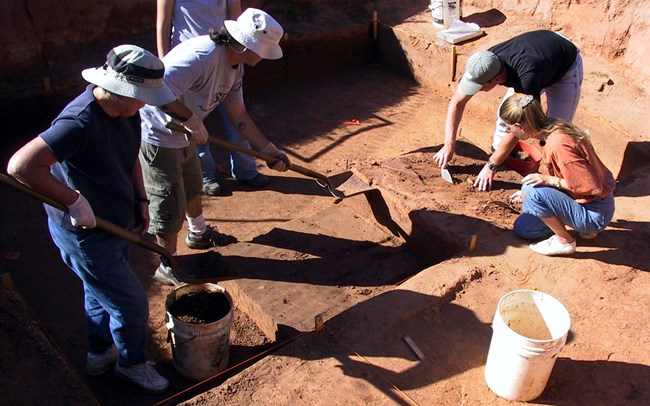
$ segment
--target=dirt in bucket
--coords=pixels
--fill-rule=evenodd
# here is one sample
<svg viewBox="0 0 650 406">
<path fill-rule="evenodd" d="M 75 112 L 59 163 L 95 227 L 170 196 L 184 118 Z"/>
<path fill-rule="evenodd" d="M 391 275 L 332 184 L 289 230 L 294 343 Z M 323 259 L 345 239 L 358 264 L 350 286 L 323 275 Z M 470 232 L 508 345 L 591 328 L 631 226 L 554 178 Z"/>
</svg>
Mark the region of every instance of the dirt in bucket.
<svg viewBox="0 0 650 406">
<path fill-rule="evenodd" d="M 530 303 L 525 302 L 514 304 L 503 308 L 502 313 L 502 317 L 510 329 L 523 336 L 531 339 L 540 340 L 549 340 L 553 338 L 545 320 L 538 307 L 535 303 Z"/>
<path fill-rule="evenodd" d="M 194 324 L 205 324 L 215 322 L 225 317 L 229 312 L 231 307 L 227 298 L 223 293 L 217 292 L 212 292 L 200 291 L 198 292 L 191 292 L 178 297 L 170 307 L 169 312 L 172 316 L 182 322 Z"/>
</svg>

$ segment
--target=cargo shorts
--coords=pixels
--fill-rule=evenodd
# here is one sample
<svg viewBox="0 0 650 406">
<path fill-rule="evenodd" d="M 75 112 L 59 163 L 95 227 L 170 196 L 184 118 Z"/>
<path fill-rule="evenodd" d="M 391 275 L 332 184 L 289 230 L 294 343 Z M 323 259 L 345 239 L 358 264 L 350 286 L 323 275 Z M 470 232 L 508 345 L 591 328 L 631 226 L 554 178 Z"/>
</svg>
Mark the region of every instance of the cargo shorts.
<svg viewBox="0 0 650 406">
<path fill-rule="evenodd" d="M 160 236 L 169 236 L 177 234 L 181 229 L 185 218 L 186 202 L 200 195 L 202 191 L 202 173 L 199 159 L 195 144 L 191 143 L 185 148 L 166 148 L 155 145 L 142 141 L 139 157 L 142 168 L 146 192 L 150 203 L 149 207 L 150 219 L 149 233 Z"/>
</svg>

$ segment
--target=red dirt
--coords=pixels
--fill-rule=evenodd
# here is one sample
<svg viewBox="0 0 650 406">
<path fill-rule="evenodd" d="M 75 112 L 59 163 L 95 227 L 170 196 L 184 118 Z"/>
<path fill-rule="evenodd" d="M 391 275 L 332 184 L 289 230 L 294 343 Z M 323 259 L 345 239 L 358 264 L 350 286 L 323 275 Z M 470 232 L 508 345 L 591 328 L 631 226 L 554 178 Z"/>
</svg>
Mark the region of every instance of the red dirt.
<svg viewBox="0 0 650 406">
<path fill-rule="evenodd" d="M 471 220 L 479 230 L 489 230 L 488 238 L 479 238 L 473 277 L 447 297 L 436 298 L 449 305 L 438 314 L 415 315 L 399 325 L 417 341 L 425 333 L 418 327 L 427 323 L 449 327 L 434 334 L 433 342 L 451 342 L 448 352 L 435 353 L 435 344 L 422 345 L 445 368 L 418 370 L 415 376 L 437 376 L 447 400 L 435 403 L 453 405 L 478 399 L 489 404 L 500 401 L 480 381 L 487 342 L 481 341 L 461 360 L 463 332 L 472 329 L 488 334 L 494 301 L 507 286 L 551 288 L 568 300 L 577 333 L 564 355 L 573 359 L 560 358 L 542 403 L 551 404 L 650 404 L 649 315 L 644 311 L 650 304 L 647 291 L 648 211 L 642 203 L 647 194 L 649 172 L 637 170 L 647 166 L 647 113 L 650 102 L 643 90 L 628 81 L 613 60 L 589 54 L 598 44 L 589 44 L 585 50 L 585 79 L 576 122 L 590 129 L 598 154 L 620 179 L 615 223 L 592 243 L 580 241 L 581 248 L 575 258 L 557 261 L 534 257 L 509 232 L 517 210 L 500 204 L 518 187 L 521 176 L 512 171 L 500 171 L 493 191 L 479 194 L 471 185 L 489 149 L 495 109 L 502 93 L 496 90 L 471 101 L 462 124 L 462 146 L 450 167 L 455 185 L 444 183 L 430 156 L 442 140 L 446 107 L 451 91 L 448 87 L 420 86 L 379 66 L 366 66 L 261 92 L 248 98 L 248 110 L 268 136 L 287 150 L 296 162 L 331 175 L 353 168 L 416 216 L 431 216 L 442 241 L 446 236 L 451 256 L 468 246 L 448 225 Z M 151 404 L 171 395 L 147 396 L 109 374 L 94 378 L 83 376 L 86 346 L 81 283 L 63 266 L 48 236 L 42 207 L 25 196 L 2 190 L 4 215 L 0 221 L 1 264 L 66 359 L 60 365 L 71 365 L 83 378 L 82 389 L 62 389 L 57 373 L 41 374 L 43 369 L 53 372 L 38 345 L 30 353 L 28 339 L 38 334 L 1 319 L 0 358 L 1 371 L 21 371 L 20 379 L 0 371 L 0 394 L 17 404 L 41 401 L 47 396 L 67 404 L 89 404 L 85 384 L 101 404 Z M 276 372 L 282 381 L 251 371 L 218 386 L 225 378 L 216 379 L 186 395 L 203 393 L 189 404 L 316 404 L 406 403 L 397 396 L 388 399 L 357 395 L 381 386 L 360 370 L 352 355 L 336 358 L 332 369 L 338 372 L 322 383 L 310 381 L 310 368 L 326 362 L 336 346 L 319 337 L 304 351 L 313 358 L 300 358 L 301 368 L 286 367 L 281 357 L 259 367 L 265 374 Z M 267 190 L 255 190 L 223 178 L 224 196 L 204 199 L 205 218 L 246 245 L 257 241 L 293 219 L 308 219 L 332 208 L 332 198 L 312 181 L 291 173 L 278 174 L 261 165 L 259 170 L 271 176 L 272 183 Z M 172 288 L 158 286 L 150 278 L 158 260 L 154 255 L 134 247 L 132 264 L 147 286 L 151 311 L 151 337 L 149 351 L 159 370 L 172 381 L 173 394 L 193 385 L 173 371 L 163 318 L 165 298 Z M 236 307 L 231 340 L 231 365 L 241 362 L 270 347 L 270 341 L 251 320 Z M 362 302 L 354 311 L 372 306 L 389 311 L 399 300 L 421 300 L 420 294 L 388 292 L 386 287 L 341 284 L 353 302 Z M 387 350 L 399 346 L 401 336 L 376 345 L 387 351 L 374 353 L 386 373 L 410 363 L 411 358 Z M 3 148 L 3 162 L 19 145 L 45 126 L 50 117 L 41 117 L 33 123 L 25 123 L 22 132 Z M 495 27 L 493 36 L 506 38 L 539 21 L 518 16 L 516 22 Z M 427 403 L 426 385 L 409 375 L 390 376 Z M 386 241 L 376 244 L 393 251 L 404 245 L 399 232 L 387 233 Z M 313 260 L 313 252 L 288 252 L 281 260 L 291 263 Z M 346 315 L 332 315 L 329 334 L 339 340 L 337 326 L 345 325 Z M 599 93 L 603 73 L 616 79 Z M 331 227 L 345 230 L 346 218 L 334 219 Z M 228 166 L 223 151 L 214 151 L 220 165 Z M 357 376 L 359 388 L 346 386 L 350 376 Z M 327 272 L 332 265 L 325 260 L 315 271 Z M 194 270 L 212 269 L 217 257 Z M 331 124 L 353 119 L 360 119 L 360 125 Z M 327 398 L 315 403 L 311 395 L 325 393 Z M 578 38 L 581 27 L 576 24 L 569 27 Z M 373 220 L 368 209 L 357 215 Z M 197 253 L 183 248 L 180 253 L 189 256 Z M 340 241 L 323 239 L 323 244 L 336 244 Z M 350 201 L 349 206 L 359 210 L 359 203 Z M 226 275 L 238 270 L 218 269 Z M 392 8 L 399 11 L 400 5 L 393 1 Z M 428 260 L 438 254 L 426 252 Z M 445 268 L 452 274 L 453 262 Z"/>
</svg>

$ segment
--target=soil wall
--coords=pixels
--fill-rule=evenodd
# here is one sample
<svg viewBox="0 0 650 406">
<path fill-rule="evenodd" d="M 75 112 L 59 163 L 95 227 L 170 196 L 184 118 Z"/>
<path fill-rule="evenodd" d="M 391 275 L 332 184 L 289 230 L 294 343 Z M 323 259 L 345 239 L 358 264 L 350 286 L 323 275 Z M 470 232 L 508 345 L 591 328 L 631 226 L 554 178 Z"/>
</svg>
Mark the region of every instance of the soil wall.
<svg viewBox="0 0 650 406">
<path fill-rule="evenodd" d="M 81 1 L 59 0 L 4 0 L 0 6 L 0 105 L 7 115 L 20 100 L 33 99 L 50 102 L 57 97 L 66 99 L 79 92 L 79 70 L 100 63 L 109 48 L 117 44 L 129 42 L 154 50 L 155 0 L 95 0 Z M 586 0 L 577 2 L 568 0 L 470 0 L 462 4 L 475 8 L 489 10 L 493 8 L 509 15 L 529 15 L 552 21 L 553 28 L 561 30 L 583 47 L 620 62 L 626 76 L 638 81 L 638 86 L 646 91 L 650 90 L 650 33 L 650 0 Z M 296 35 L 330 31 L 334 25 L 341 27 L 365 23 L 369 30 L 372 11 L 376 6 L 386 16 L 385 10 L 393 10 L 402 20 L 423 11 L 428 7 L 428 0 L 405 0 L 397 4 L 392 0 L 242 0 L 243 7 L 253 6 L 266 9 L 283 24 L 290 38 Z M 341 53 L 329 63 L 340 62 L 341 66 L 367 61 L 366 57 L 360 58 L 354 53 L 340 51 L 345 48 L 345 39 L 331 51 Z M 307 58 L 299 65 L 302 72 L 321 71 L 322 58 Z M 354 61 L 343 60 L 350 56 Z"/>
<path fill-rule="evenodd" d="M 39 72 L 77 57 L 76 52 L 83 48 L 115 38 L 122 38 L 147 32 L 153 35 L 155 12 L 155 0 L 97 0 L 81 1 L 59 0 L 5 0 L 0 5 L 0 58 L 3 62 L 0 66 L 0 78 L 4 79 L 30 72 Z"/>
<path fill-rule="evenodd" d="M 506 12 L 538 17 L 552 22 L 552 28 L 561 31 L 579 45 L 613 60 L 617 60 L 625 69 L 626 76 L 637 79 L 639 87 L 650 92 L 650 0 L 585 0 L 581 1 L 561 0 L 472 0 L 465 3 L 487 10 L 493 8 Z"/>
</svg>

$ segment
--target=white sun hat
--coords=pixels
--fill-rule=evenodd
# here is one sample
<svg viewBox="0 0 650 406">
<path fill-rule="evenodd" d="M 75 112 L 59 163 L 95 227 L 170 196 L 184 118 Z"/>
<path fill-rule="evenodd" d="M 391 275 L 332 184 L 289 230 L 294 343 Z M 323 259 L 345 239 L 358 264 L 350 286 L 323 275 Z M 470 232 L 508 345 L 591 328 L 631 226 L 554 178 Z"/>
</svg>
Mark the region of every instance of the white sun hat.
<svg viewBox="0 0 650 406">
<path fill-rule="evenodd" d="M 120 45 L 108 51 L 106 63 L 101 67 L 82 70 L 82 75 L 85 80 L 111 92 L 119 95 L 135 99 L 150 105 L 159 106 L 175 101 L 176 97 L 163 81 L 164 71 L 164 64 L 159 58 L 143 48 L 133 45 Z"/>
<path fill-rule="evenodd" d="M 265 12 L 261 10 L 253 8 L 247 8 L 239 17 L 236 21 L 227 19 L 224 23 L 225 28 L 235 40 L 261 57 L 265 59 L 277 59 L 281 58 L 283 54 L 279 42 L 283 35 L 283 29 L 277 21 Z"/>
</svg>

